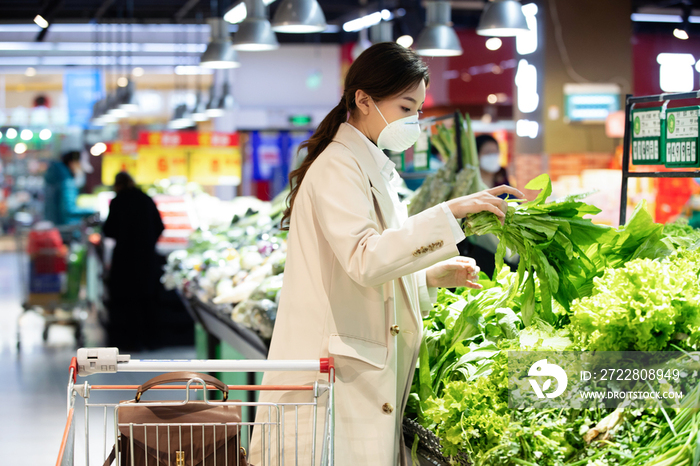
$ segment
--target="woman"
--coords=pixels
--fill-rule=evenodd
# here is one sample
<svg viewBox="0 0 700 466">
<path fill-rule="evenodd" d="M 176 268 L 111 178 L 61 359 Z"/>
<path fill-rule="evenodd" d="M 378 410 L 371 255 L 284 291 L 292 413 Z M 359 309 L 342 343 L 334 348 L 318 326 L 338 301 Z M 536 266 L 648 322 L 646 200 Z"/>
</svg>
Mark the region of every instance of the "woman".
<svg viewBox="0 0 700 466">
<path fill-rule="evenodd" d="M 492 136 L 488 134 L 484 134 L 476 137 L 477 152 L 479 159 L 481 176 L 483 181 L 488 187 L 492 187 L 502 185 L 508 185 L 508 180 L 506 170 L 500 164 L 500 150 L 497 140 Z"/>
<path fill-rule="evenodd" d="M 416 54 L 394 43 L 379 43 L 366 50 L 349 68 L 341 102 L 327 115 L 305 146 L 309 153 L 299 168 L 290 174 L 291 191 L 283 222 L 289 223 L 288 254 L 280 304 L 268 358 L 274 360 L 334 357 L 336 370 L 335 465 L 407 465 L 401 432 L 402 418 L 412 380 L 421 339 L 421 313 L 431 309 L 437 287 L 476 287 L 478 269 L 472 259 L 458 257 L 457 243 L 465 239 L 456 219 L 481 211 L 489 211 L 504 218 L 505 202 L 495 196 L 505 193 L 522 196 L 515 188 L 501 187 L 444 203 L 409 218 L 398 198 L 392 182 L 398 177 L 393 165 L 380 149 L 404 150 L 416 142 L 420 131 L 417 122 L 428 82 L 428 69 Z M 295 434 L 297 422 L 299 464 L 310 464 L 312 410 L 285 410 L 285 464 L 295 464 Z M 319 373 L 267 372 L 263 379 L 263 385 L 309 385 L 325 376 Z M 260 402 L 288 403 L 309 402 L 310 392 L 262 392 Z M 261 428 L 254 431 L 250 463 L 261 465 Z M 258 408 L 256 422 L 262 423 L 270 421 L 270 409 Z M 316 454 L 318 464 L 321 442 L 318 436 Z M 276 464 L 274 441 L 271 464 Z M 269 445 L 265 430 L 265 456 Z M 323 431 L 322 417 L 316 434 Z"/>
<path fill-rule="evenodd" d="M 107 330 L 108 346 L 116 346 L 125 351 L 137 351 L 155 345 L 153 331 L 156 327 L 155 313 L 160 271 L 155 246 L 164 229 L 160 214 L 153 200 L 139 189 L 129 174 L 121 171 L 115 176 L 114 190 L 117 196 L 110 202 L 109 213 L 103 227 L 104 236 L 116 239 L 108 281 L 109 299 L 107 303 L 109 322 Z"/>
</svg>

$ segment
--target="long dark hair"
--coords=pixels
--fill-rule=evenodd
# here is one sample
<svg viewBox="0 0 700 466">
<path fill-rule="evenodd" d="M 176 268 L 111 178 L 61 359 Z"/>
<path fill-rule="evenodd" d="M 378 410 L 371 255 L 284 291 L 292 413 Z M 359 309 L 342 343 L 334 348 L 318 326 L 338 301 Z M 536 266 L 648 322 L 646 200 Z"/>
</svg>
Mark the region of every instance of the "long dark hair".
<svg viewBox="0 0 700 466">
<path fill-rule="evenodd" d="M 362 90 L 376 101 L 395 96 L 418 86 L 421 80 L 428 84 L 429 74 L 427 65 L 411 50 L 392 42 L 377 43 L 367 49 L 353 62 L 346 75 L 343 94 L 339 103 L 323 120 L 309 140 L 305 141 L 299 148 L 308 150 L 308 154 L 299 167 L 290 173 L 289 178 L 291 190 L 287 200 L 288 204 L 281 222 L 282 229 L 288 229 L 294 202 L 300 186 L 310 166 L 332 141 L 341 124 L 347 120 L 348 113 L 352 113 L 356 108 L 355 95 L 357 90 Z"/>
</svg>

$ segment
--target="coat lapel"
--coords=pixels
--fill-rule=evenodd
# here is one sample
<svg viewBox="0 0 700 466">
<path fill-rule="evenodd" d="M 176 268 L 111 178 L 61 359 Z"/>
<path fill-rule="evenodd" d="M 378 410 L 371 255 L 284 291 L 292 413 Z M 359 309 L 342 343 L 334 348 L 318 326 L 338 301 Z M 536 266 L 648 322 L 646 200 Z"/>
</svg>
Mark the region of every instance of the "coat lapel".
<svg viewBox="0 0 700 466">
<path fill-rule="evenodd" d="M 348 148 L 358 161 L 363 171 L 368 176 L 373 194 L 381 213 L 381 217 L 384 221 L 383 228 L 392 228 L 397 229 L 401 227 L 400 220 L 396 216 L 391 198 L 387 191 L 385 182 L 377 165 L 365 142 L 359 134 L 347 124 L 342 124 L 337 133 L 334 140 Z M 417 299 L 417 292 L 412 276 L 399 278 L 411 307 L 411 314 L 417 327 L 423 324 L 418 318 L 420 311 Z"/>
<path fill-rule="evenodd" d="M 353 154 L 359 163 L 363 171 L 368 177 L 374 194 L 380 209 L 382 218 L 386 224 L 384 228 L 399 228 L 400 224 L 394 213 L 393 204 L 390 196 L 386 189 L 385 183 L 379 168 L 376 163 L 365 142 L 357 132 L 347 124 L 342 124 L 339 129 L 334 140 L 347 147 Z"/>
</svg>

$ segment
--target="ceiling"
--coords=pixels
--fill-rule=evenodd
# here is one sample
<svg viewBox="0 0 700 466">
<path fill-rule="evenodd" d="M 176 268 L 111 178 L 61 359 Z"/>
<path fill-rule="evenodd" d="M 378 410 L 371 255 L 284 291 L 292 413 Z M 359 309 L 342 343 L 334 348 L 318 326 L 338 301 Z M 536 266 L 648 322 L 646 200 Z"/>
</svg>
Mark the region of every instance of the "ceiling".
<svg viewBox="0 0 700 466">
<path fill-rule="evenodd" d="M 220 16 L 240 0 L 23 0 L 0 0 L 2 11 L 1 22 L 6 23 L 31 23 L 36 14 L 41 14 L 51 23 L 112 22 L 124 22 L 130 18 L 139 23 L 200 23 L 210 16 Z M 370 12 L 385 9 L 395 10 L 399 8 L 406 10 L 406 17 L 420 16 L 419 23 L 424 19 L 424 9 L 421 0 L 320 0 L 319 2 L 329 23 L 336 25 L 357 17 L 363 7 Z M 453 20 L 459 24 L 476 22 L 486 0 L 463 0 L 453 2 Z M 281 1 L 275 0 L 269 7 L 270 16 L 274 14 Z"/>
<path fill-rule="evenodd" d="M 140 23 L 196 23 L 209 16 L 219 16 L 240 0 L 19 0 L 0 0 L 2 11 L 1 21 L 5 23 L 27 23 L 32 21 L 35 15 L 42 14 L 47 20 L 66 23 L 95 21 L 104 22 L 120 22 L 127 18 L 131 18 Z M 318 0 L 329 22 L 334 23 L 344 20 L 346 16 L 356 15 L 363 5 L 369 10 L 387 8 L 403 8 L 410 12 L 416 10 L 423 12 L 424 0 Z M 454 22 L 460 24 L 462 19 L 477 18 L 487 0 L 452 0 Z M 669 8 L 679 8 L 683 5 L 700 8 L 700 0 L 631 0 L 633 10 L 648 8 L 664 9 Z M 277 0 L 270 5 L 270 14 L 273 15 L 281 1 Z"/>
<path fill-rule="evenodd" d="M 208 41 L 209 29 L 205 18 L 219 16 L 242 0 L 0 0 L 0 72 L 23 72 L 28 67 L 35 67 L 42 73 L 58 66 L 93 67 L 99 65 L 139 66 L 152 68 L 161 67 L 163 73 L 171 73 L 173 65 L 196 65 Z M 393 22 L 394 38 L 407 33 L 415 38 L 423 28 L 425 17 L 424 0 L 318 0 L 324 11 L 328 24 L 335 25 L 338 32 L 317 34 L 276 34 L 281 43 L 343 43 L 357 40 L 357 33 L 345 33 L 340 26 L 345 22 L 375 11 L 387 9 L 395 13 Z M 633 12 L 681 15 L 683 8 L 691 9 L 693 15 L 700 16 L 700 0 L 630 0 Z M 486 0 L 452 0 L 452 19 L 457 28 L 476 28 Z M 636 32 L 663 31 L 673 25 L 666 23 L 637 23 L 633 24 Z M 37 13 L 43 15 L 52 25 L 44 31 L 32 22 Z M 269 13 L 272 18 L 282 1 L 276 0 L 269 5 Z M 700 24 L 690 24 L 690 30 L 697 28 L 700 35 Z M 237 26 L 231 24 L 230 29 L 233 33 Z M 563 2 L 572 0 L 539 0 Z"/>
</svg>

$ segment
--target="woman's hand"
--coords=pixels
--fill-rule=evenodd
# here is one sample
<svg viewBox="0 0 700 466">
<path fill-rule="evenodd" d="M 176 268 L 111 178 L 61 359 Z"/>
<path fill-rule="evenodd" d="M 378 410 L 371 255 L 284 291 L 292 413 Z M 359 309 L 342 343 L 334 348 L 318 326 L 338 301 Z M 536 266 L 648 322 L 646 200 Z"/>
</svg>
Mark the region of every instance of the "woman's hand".
<svg viewBox="0 0 700 466">
<path fill-rule="evenodd" d="M 464 218 L 468 215 L 484 211 L 489 211 L 501 218 L 505 218 L 508 206 L 506 201 L 497 197 L 505 193 L 520 199 L 525 197 L 523 193 L 513 187 L 502 185 L 470 195 L 461 197 L 447 201 L 447 205 L 450 209 L 454 216 L 458 219 Z"/>
<path fill-rule="evenodd" d="M 480 269 L 472 258 L 458 256 L 434 265 L 426 270 L 427 287 L 435 287 L 449 288 L 466 287 L 476 289 L 482 289 L 481 285 L 477 283 Z"/>
</svg>

